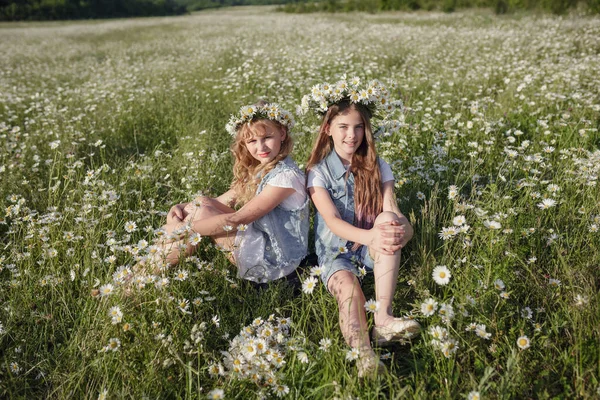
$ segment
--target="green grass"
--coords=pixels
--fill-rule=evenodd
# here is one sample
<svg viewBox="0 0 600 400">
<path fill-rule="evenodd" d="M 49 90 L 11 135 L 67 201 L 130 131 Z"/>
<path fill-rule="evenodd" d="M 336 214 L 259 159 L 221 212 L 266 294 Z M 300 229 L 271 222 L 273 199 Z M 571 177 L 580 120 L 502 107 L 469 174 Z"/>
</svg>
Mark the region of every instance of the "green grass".
<svg viewBox="0 0 600 400">
<path fill-rule="evenodd" d="M 496 17 L 483 11 L 458 13 L 439 18 L 422 13 L 291 15 L 254 8 L 219 10 L 177 18 L 60 23 L 0 24 L 5 43 L 0 71 L 0 398 L 205 398 L 214 389 L 223 389 L 227 398 L 276 397 L 268 377 L 289 388 L 288 398 L 466 398 L 474 390 L 484 398 L 598 398 L 600 383 L 600 295 L 600 192 L 598 184 L 600 105 L 598 97 L 600 19 L 522 15 Z M 293 110 L 312 85 L 324 81 L 334 82 L 342 75 L 396 80 L 406 107 L 401 131 L 379 141 L 379 154 L 393 166 L 399 204 L 414 226 L 415 235 L 403 253 L 394 309 L 397 315 L 412 314 L 423 324 L 423 334 L 410 345 L 379 349 L 390 372 L 373 381 L 360 381 L 338 327 L 336 303 L 321 284 L 312 294 L 295 295 L 286 283 L 274 283 L 262 291 L 239 279 L 226 258 L 205 239 L 195 257 L 153 279 L 169 278 L 168 284 L 120 285 L 113 275 L 125 266 L 131 267 L 146 250 L 169 207 L 201 193 L 217 196 L 228 188 L 231 178 L 230 138 L 223 128 L 231 112 L 262 97 Z M 208 370 L 215 363 L 222 363 L 234 337 L 257 318 L 268 319 L 270 315 L 294 321 L 283 339 L 285 365 L 263 369 L 259 384 L 227 372 L 216 376 Z M 296 122 L 294 159 L 305 165 L 319 121 L 309 116 Z M 432 342 L 431 327 L 443 326 L 459 348 L 447 357 Z M 426 318 L 420 306 L 428 298 L 453 307 L 454 317 L 444 323 L 439 311 Z M 461 215 L 471 228 L 444 241 L 439 234 Z M 453 275 L 448 286 L 438 286 L 430 275 L 437 265 L 446 265 Z M 469 324 L 485 324 L 490 339 L 478 337 Z M 107 297 L 91 295 L 108 282 L 116 289 Z M 112 324 L 109 309 L 119 306 L 123 321 Z M 374 297 L 373 279 L 365 278 L 366 298 Z M 530 348 L 518 349 L 517 337 L 528 337 Z M 116 351 L 102 351 L 115 338 L 121 342 Z M 556 205 L 541 209 L 543 199 L 556 199 Z M 319 341 L 331 338 L 331 346 L 324 352 Z M 127 233 L 126 222 L 134 221 L 138 228 Z M 185 313 L 178 307 L 181 300 L 190 301 Z M 488 229 L 489 221 L 499 222 L 501 229 Z M 181 270 L 189 274 L 185 280 L 175 279 Z"/>
</svg>

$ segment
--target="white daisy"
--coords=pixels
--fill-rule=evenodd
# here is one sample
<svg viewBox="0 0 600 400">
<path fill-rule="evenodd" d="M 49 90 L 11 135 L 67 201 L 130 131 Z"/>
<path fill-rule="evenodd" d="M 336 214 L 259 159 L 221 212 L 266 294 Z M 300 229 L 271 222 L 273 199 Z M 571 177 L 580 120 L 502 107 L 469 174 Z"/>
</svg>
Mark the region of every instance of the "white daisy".
<svg viewBox="0 0 600 400">
<path fill-rule="evenodd" d="M 432 277 L 437 284 L 440 285 L 446 285 L 450 282 L 451 274 L 450 270 L 444 265 L 440 265 L 442 266 L 436 266 L 433 271 L 432 273 Z"/>
</svg>

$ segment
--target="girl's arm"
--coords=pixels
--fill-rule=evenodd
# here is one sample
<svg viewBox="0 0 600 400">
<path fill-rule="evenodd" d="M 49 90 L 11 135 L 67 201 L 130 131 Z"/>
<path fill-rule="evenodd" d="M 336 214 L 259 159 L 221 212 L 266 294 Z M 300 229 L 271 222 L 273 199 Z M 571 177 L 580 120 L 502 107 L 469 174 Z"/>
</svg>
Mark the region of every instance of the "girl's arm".
<svg viewBox="0 0 600 400">
<path fill-rule="evenodd" d="M 404 233 L 400 243 L 402 248 L 413 236 L 413 229 L 409 222 L 407 218 L 402 214 L 397 205 L 396 198 L 394 192 L 394 181 L 393 180 L 383 183 L 383 211 L 389 211 L 395 213 L 399 218 L 398 223 L 395 222 L 391 224 L 397 224 L 404 228 Z"/>
<path fill-rule="evenodd" d="M 271 186 L 267 184 L 262 192 L 256 196 L 236 212 L 217 215 L 209 218 L 195 221 L 191 221 L 191 227 L 193 231 L 205 236 L 213 236 L 225 233 L 225 227 L 232 227 L 227 231 L 235 231 L 238 225 L 244 224 L 248 224 L 264 216 L 280 204 L 280 203 L 296 191 L 292 188 L 286 188 Z M 183 223 L 178 226 L 181 227 L 185 225 Z"/>
<path fill-rule="evenodd" d="M 380 224 L 370 229 L 361 229 L 343 220 L 339 214 L 328 192 L 325 188 L 315 186 L 308 189 L 310 197 L 318 211 L 331 231 L 336 235 L 347 240 L 366 245 L 381 253 L 391 255 L 400 248 L 395 244 L 398 227 L 388 224 Z"/>
<path fill-rule="evenodd" d="M 234 190 L 232 189 L 231 189 L 219 196 L 214 199 L 215 200 L 221 204 L 222 204 L 230 208 L 235 204 L 236 200 L 236 195 Z"/>
<path fill-rule="evenodd" d="M 196 198 L 191 202 L 180 203 L 172 206 L 167 215 L 167 223 L 178 222 L 183 221 L 187 215 L 185 208 L 191 203 L 201 206 L 202 205 L 209 205 L 226 213 L 232 213 L 232 206 L 235 202 L 236 198 L 234 190 L 231 189 L 215 198 L 211 198 L 203 196 L 200 196 Z"/>
</svg>

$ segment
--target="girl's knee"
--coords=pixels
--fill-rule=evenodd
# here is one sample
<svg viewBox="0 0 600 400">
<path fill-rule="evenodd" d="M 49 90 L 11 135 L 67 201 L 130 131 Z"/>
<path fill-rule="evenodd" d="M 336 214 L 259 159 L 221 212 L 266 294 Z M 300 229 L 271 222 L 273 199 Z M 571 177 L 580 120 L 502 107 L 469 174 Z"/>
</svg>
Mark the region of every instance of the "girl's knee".
<svg viewBox="0 0 600 400">
<path fill-rule="evenodd" d="M 352 273 L 348 271 L 342 270 L 333 274 L 329 280 L 327 285 L 330 292 L 332 294 L 339 300 L 341 299 L 343 300 L 350 296 L 358 290 L 362 290 L 358 281 L 357 277 Z"/>
<path fill-rule="evenodd" d="M 382 211 L 376 218 L 374 224 L 375 225 L 382 223 L 390 222 L 395 221 L 399 221 L 399 219 L 398 215 L 393 212 L 389 211 Z"/>
</svg>

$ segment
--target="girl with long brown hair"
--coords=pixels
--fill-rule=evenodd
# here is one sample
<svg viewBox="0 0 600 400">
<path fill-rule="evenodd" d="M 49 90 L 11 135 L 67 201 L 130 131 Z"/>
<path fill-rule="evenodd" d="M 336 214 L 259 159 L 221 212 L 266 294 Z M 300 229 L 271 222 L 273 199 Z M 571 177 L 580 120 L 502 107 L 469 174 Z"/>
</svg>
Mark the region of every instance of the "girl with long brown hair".
<svg viewBox="0 0 600 400">
<path fill-rule="evenodd" d="M 234 159 L 234 177 L 230 190 L 215 198 L 201 196 L 191 202 L 178 204 L 171 208 L 167 216 L 167 223 L 163 226 L 164 238 L 153 248 L 154 254 L 148 256 L 143 262 L 159 270 L 178 262 L 182 256 L 192 254 L 201 237 L 208 236 L 221 248 L 229 253 L 230 260 L 237 266 L 239 277 L 259 283 L 270 281 L 287 276 L 295 270 L 307 253 L 308 229 L 308 199 L 305 188 L 305 176 L 289 156 L 293 145 L 289 130 L 293 125 L 292 115 L 277 105 L 262 102 L 257 104 L 242 107 L 239 114 L 232 116 L 226 128 L 234 139 L 231 149 Z"/>
<path fill-rule="evenodd" d="M 359 352 L 358 367 L 359 376 L 372 376 L 385 369 L 371 347 L 365 310 L 374 311 L 373 340 L 378 346 L 404 340 L 418 333 L 421 326 L 411 318 L 395 318 L 392 313 L 392 302 L 397 282 L 401 250 L 414 233 L 407 219 L 399 210 L 394 195 L 394 179 L 390 166 L 377 156 L 371 122 L 372 112 L 390 107 L 387 89 L 379 81 L 371 81 L 366 88 L 359 88 L 359 79 L 348 82 L 344 79 L 335 85 L 316 85 L 309 96 L 304 98 L 302 108 L 307 109 L 312 102 L 324 116 L 307 167 L 307 189 L 317 211 L 315 223 L 316 250 L 322 270 L 322 281 L 337 300 L 339 311 L 339 323 L 346 343 Z M 376 302 L 367 302 L 357 277 L 366 270 L 372 270 L 375 278 Z"/>
</svg>

